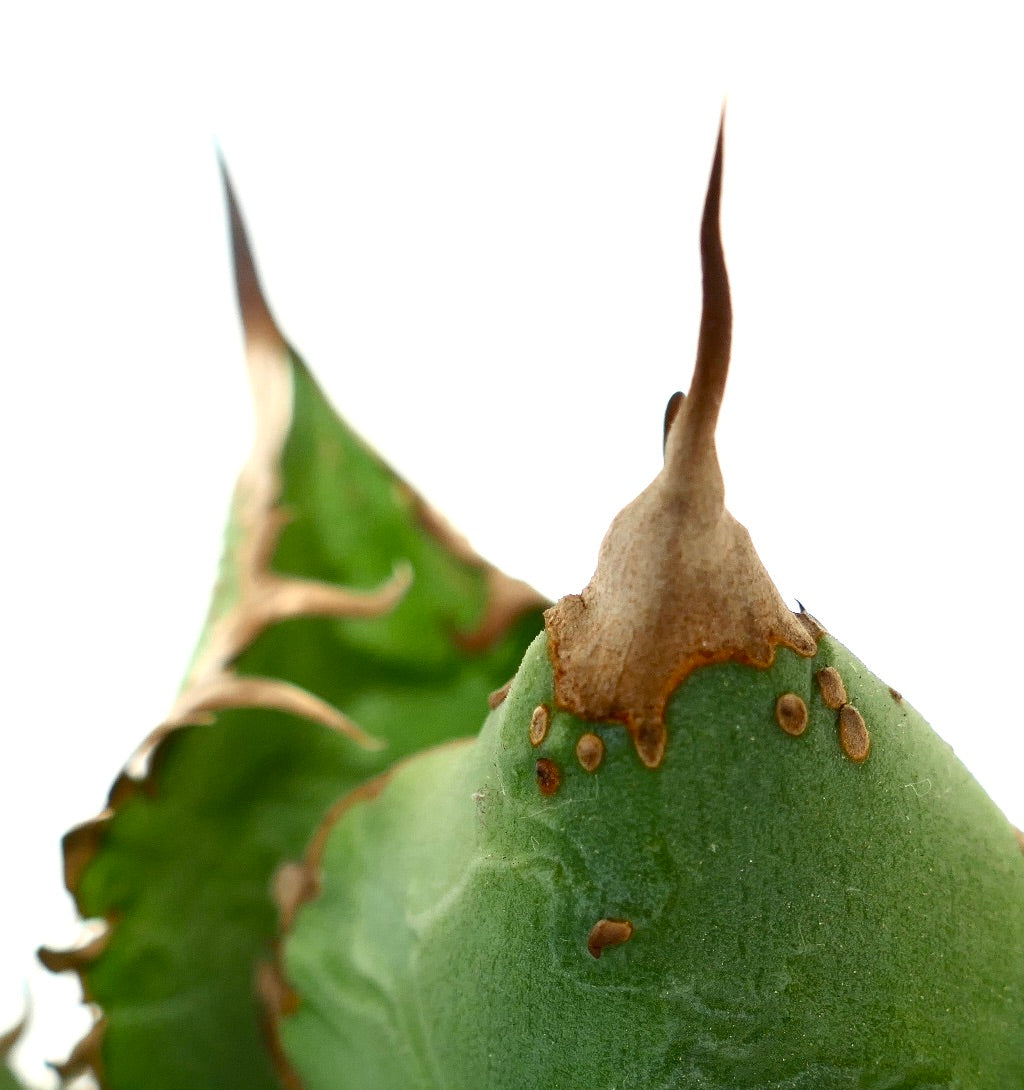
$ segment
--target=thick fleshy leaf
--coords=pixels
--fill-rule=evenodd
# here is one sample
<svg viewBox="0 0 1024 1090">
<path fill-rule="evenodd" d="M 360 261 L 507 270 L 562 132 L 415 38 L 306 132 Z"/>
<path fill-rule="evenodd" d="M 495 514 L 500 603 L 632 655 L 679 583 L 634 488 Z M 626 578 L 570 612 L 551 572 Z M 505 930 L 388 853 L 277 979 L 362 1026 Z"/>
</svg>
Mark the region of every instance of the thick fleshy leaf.
<svg viewBox="0 0 1024 1090">
<path fill-rule="evenodd" d="M 276 1023 L 292 1087 L 307 1090 L 404 1090 L 437 1087 L 737 1090 L 997 1090 L 1024 1085 L 1024 864 L 1012 826 L 920 716 L 804 612 L 789 612 L 742 528 L 726 510 L 714 434 L 730 356 L 731 302 L 717 222 L 723 152 L 720 133 L 700 232 L 705 297 L 694 377 L 687 398 L 669 404 L 662 472 L 612 521 L 589 585 L 545 612 L 545 627 L 477 740 L 420 754 L 335 807 L 290 883 Z"/>
<path fill-rule="evenodd" d="M 270 890 L 277 865 L 300 855 L 323 812 L 337 798 L 413 751 L 476 729 L 490 693 L 509 677 L 541 624 L 539 595 L 481 561 L 336 415 L 301 361 L 282 338 L 262 297 L 236 206 L 229 190 L 237 276 L 257 418 L 254 449 L 235 491 L 220 578 L 204 633 L 170 719 L 149 737 L 130 767 L 142 767 L 139 777 L 123 774 L 113 786 L 106 812 L 65 837 L 66 880 L 83 916 L 105 919 L 108 933 L 82 952 L 40 952 L 51 968 L 78 970 L 87 996 L 104 1015 L 77 1058 L 96 1070 L 103 1085 L 118 1090 L 268 1090 L 279 1085 L 261 1028 L 257 986 L 261 964 L 271 955 L 277 921 Z"/>
<path fill-rule="evenodd" d="M 523 1090 L 552 1086 L 599 1088 L 693 1087 L 703 1090 L 815 1090 L 844 1087 L 999 1090 L 1024 1084 L 1024 862 L 1010 825 L 920 716 L 835 641 L 823 636 L 811 660 L 781 648 L 769 669 L 729 662 L 701 667 L 675 692 L 665 717 L 670 740 L 659 768 L 646 768 L 621 724 L 592 724 L 557 709 L 546 636 L 528 654 L 504 704 L 491 715 L 479 740 L 417 756 L 380 786 L 339 810 L 317 841 L 302 888 L 315 896 L 299 908 L 283 961 L 292 1012 L 281 1020 L 281 1039 L 302 1090 L 405 1090 L 438 1086 Z M 850 759 L 842 719 L 818 677 L 829 669 L 845 683 L 845 697 L 870 726 L 870 759 Z M 779 712 L 783 698 L 804 713 L 795 723 Z M 532 727 L 541 708 L 550 709 L 543 734 Z"/>
</svg>

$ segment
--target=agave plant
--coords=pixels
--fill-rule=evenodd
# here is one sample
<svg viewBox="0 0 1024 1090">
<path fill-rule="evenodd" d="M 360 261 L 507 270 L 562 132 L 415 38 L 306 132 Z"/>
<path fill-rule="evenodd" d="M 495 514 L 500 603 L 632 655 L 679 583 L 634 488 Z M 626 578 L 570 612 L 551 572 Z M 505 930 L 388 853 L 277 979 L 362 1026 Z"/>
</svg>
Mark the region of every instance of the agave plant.
<svg viewBox="0 0 1024 1090">
<path fill-rule="evenodd" d="M 104 812 L 64 837 L 66 882 L 84 918 L 104 920 L 103 933 L 78 950 L 40 952 L 50 969 L 78 972 L 97 1022 L 59 1070 L 67 1078 L 89 1069 L 110 1090 L 493 1088 L 1000 1089 L 1024 1086 L 1024 853 L 1012 827 L 918 713 L 803 611 L 791 613 L 759 561 L 746 531 L 726 510 L 714 435 L 729 363 L 732 306 L 717 220 L 723 163 L 720 134 L 701 227 L 704 300 L 693 381 L 667 404 L 664 469 L 611 524 L 591 583 L 555 604 L 481 560 L 333 411 L 277 327 L 260 289 L 238 208 L 227 186 L 238 290 L 257 420 L 255 443 L 234 495 L 221 570 L 206 626 L 174 708 L 113 783 Z M 908 801 L 905 784 L 926 780 L 932 789 Z"/>
</svg>

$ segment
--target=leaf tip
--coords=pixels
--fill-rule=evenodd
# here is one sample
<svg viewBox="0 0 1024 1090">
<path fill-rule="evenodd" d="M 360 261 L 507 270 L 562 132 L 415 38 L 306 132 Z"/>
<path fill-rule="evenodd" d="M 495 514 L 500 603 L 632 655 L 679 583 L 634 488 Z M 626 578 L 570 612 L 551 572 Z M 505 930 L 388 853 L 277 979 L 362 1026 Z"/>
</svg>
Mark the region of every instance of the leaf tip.
<svg viewBox="0 0 1024 1090">
<path fill-rule="evenodd" d="M 231 242 L 236 292 L 246 338 L 249 342 L 264 341 L 283 346 L 284 340 L 271 313 L 263 293 L 245 224 L 226 162 L 219 148 L 217 154 L 227 210 Z"/>
</svg>

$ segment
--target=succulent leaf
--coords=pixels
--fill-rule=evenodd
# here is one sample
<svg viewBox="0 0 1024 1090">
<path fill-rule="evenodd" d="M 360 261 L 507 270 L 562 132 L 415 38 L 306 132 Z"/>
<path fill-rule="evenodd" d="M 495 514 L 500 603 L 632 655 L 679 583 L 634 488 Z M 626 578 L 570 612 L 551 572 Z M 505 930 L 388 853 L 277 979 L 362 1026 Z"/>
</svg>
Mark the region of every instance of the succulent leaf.
<svg viewBox="0 0 1024 1090">
<path fill-rule="evenodd" d="M 732 1090 L 1001 1090 L 1024 1084 L 1024 856 L 1011 825 L 921 717 L 807 614 L 788 612 L 742 529 L 725 511 L 713 433 L 728 359 L 728 291 L 717 228 L 721 135 L 702 230 L 706 296 L 694 383 L 666 413 L 666 469 L 612 524 L 589 587 L 553 606 L 504 699 L 497 699 L 478 739 L 421 753 L 334 809 L 315 839 L 286 905 L 276 1024 L 289 1086 L 325 1090 L 455 1087 Z"/>
<path fill-rule="evenodd" d="M 542 635 L 528 654 L 506 701 L 491 716 L 478 743 L 420 755 L 394 774 L 377 798 L 357 800 L 340 815 L 312 865 L 317 896 L 299 911 L 283 965 L 300 1001 L 281 1026 L 282 1040 L 305 1090 L 453 1086 L 593 1088 L 667 1086 L 713 1088 L 966 1087 L 1002 1090 L 1024 1080 L 1024 860 L 1009 824 L 918 714 L 829 636 L 811 660 L 782 648 L 767 670 L 731 661 L 696 670 L 671 698 L 667 714 L 671 741 L 659 770 L 646 769 L 619 725 L 588 723 L 557 709 L 546 639 Z M 822 698 L 816 673 L 836 668 L 872 731 L 871 761 L 856 765 L 840 749 L 836 711 Z M 798 737 L 780 728 L 775 707 L 781 694 L 798 696 L 808 712 Z M 590 732 L 603 739 L 604 759 L 594 772 L 580 762 L 577 741 Z M 559 790 L 547 796 L 535 777 L 539 759 L 561 770 Z M 536 747 L 528 734 L 533 711 L 553 708 L 546 738 Z"/>
<path fill-rule="evenodd" d="M 220 575 L 207 624 L 168 722 L 154 731 L 112 788 L 105 813 L 65 836 L 65 879 L 83 917 L 106 920 L 107 933 L 81 951 L 40 953 L 50 968 L 75 970 L 104 1016 L 69 1061 L 69 1071 L 91 1066 L 105 1087 L 123 1090 L 270 1089 L 279 1085 L 261 1028 L 257 989 L 260 963 L 270 958 L 277 923 L 270 885 L 278 864 L 301 853 L 314 827 L 334 800 L 411 752 L 475 729 L 489 693 L 509 677 L 541 624 L 542 598 L 481 560 L 339 419 L 277 327 L 262 296 L 235 199 L 228 186 L 236 275 L 257 419 L 254 446 L 233 498 Z"/>
</svg>

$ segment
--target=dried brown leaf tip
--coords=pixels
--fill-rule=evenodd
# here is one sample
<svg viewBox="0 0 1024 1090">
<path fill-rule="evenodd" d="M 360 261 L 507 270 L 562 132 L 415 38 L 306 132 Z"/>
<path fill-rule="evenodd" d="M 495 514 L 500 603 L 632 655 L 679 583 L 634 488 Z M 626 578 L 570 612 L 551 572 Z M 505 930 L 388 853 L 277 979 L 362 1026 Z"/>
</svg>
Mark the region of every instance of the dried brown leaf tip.
<svg viewBox="0 0 1024 1090">
<path fill-rule="evenodd" d="M 602 953 L 605 949 L 624 943 L 632 937 L 634 930 L 632 923 L 628 920 L 616 919 L 602 919 L 596 922 L 588 934 L 587 945 L 588 951 L 595 959 L 600 958 Z"/>
<path fill-rule="evenodd" d="M 780 645 L 810 657 L 816 650 L 816 638 L 804 623 L 788 609 L 757 556 L 746 530 L 725 509 L 722 477 L 715 445 L 715 431 L 728 370 L 733 316 L 719 223 L 724 138 L 720 129 L 702 221 L 703 305 L 696 363 L 689 394 L 671 400 L 666 416 L 665 465 L 653 482 L 617 516 L 603 541 L 595 574 L 581 594 L 565 597 L 545 614 L 557 705 L 582 719 L 622 723 L 628 731 L 641 761 L 652 769 L 661 763 L 667 742 L 665 710 L 670 695 L 693 670 L 706 664 L 731 660 L 761 667 L 770 666 Z"/>
<path fill-rule="evenodd" d="M 308 691 L 279 679 L 238 676 L 232 665 L 261 634 L 280 621 L 301 617 L 370 618 L 387 615 L 399 605 L 412 583 L 414 573 L 408 565 L 399 566 L 380 586 L 371 589 L 351 588 L 319 580 L 279 574 L 271 567 L 281 534 L 290 516 L 281 506 L 283 451 L 293 423 L 293 356 L 272 315 L 263 294 L 241 213 L 224 164 L 222 175 L 230 222 L 236 289 L 243 325 L 255 423 L 252 450 L 239 478 L 232 501 L 232 511 L 239 528 L 231 559 L 236 585 L 235 603 L 209 627 L 168 720 L 145 741 L 133 763 L 141 765 L 165 735 L 181 725 L 208 723 L 221 710 L 244 707 L 272 708 L 320 723 L 347 736 L 365 749 L 381 748 L 382 742 L 369 736 L 338 709 Z"/>
</svg>

